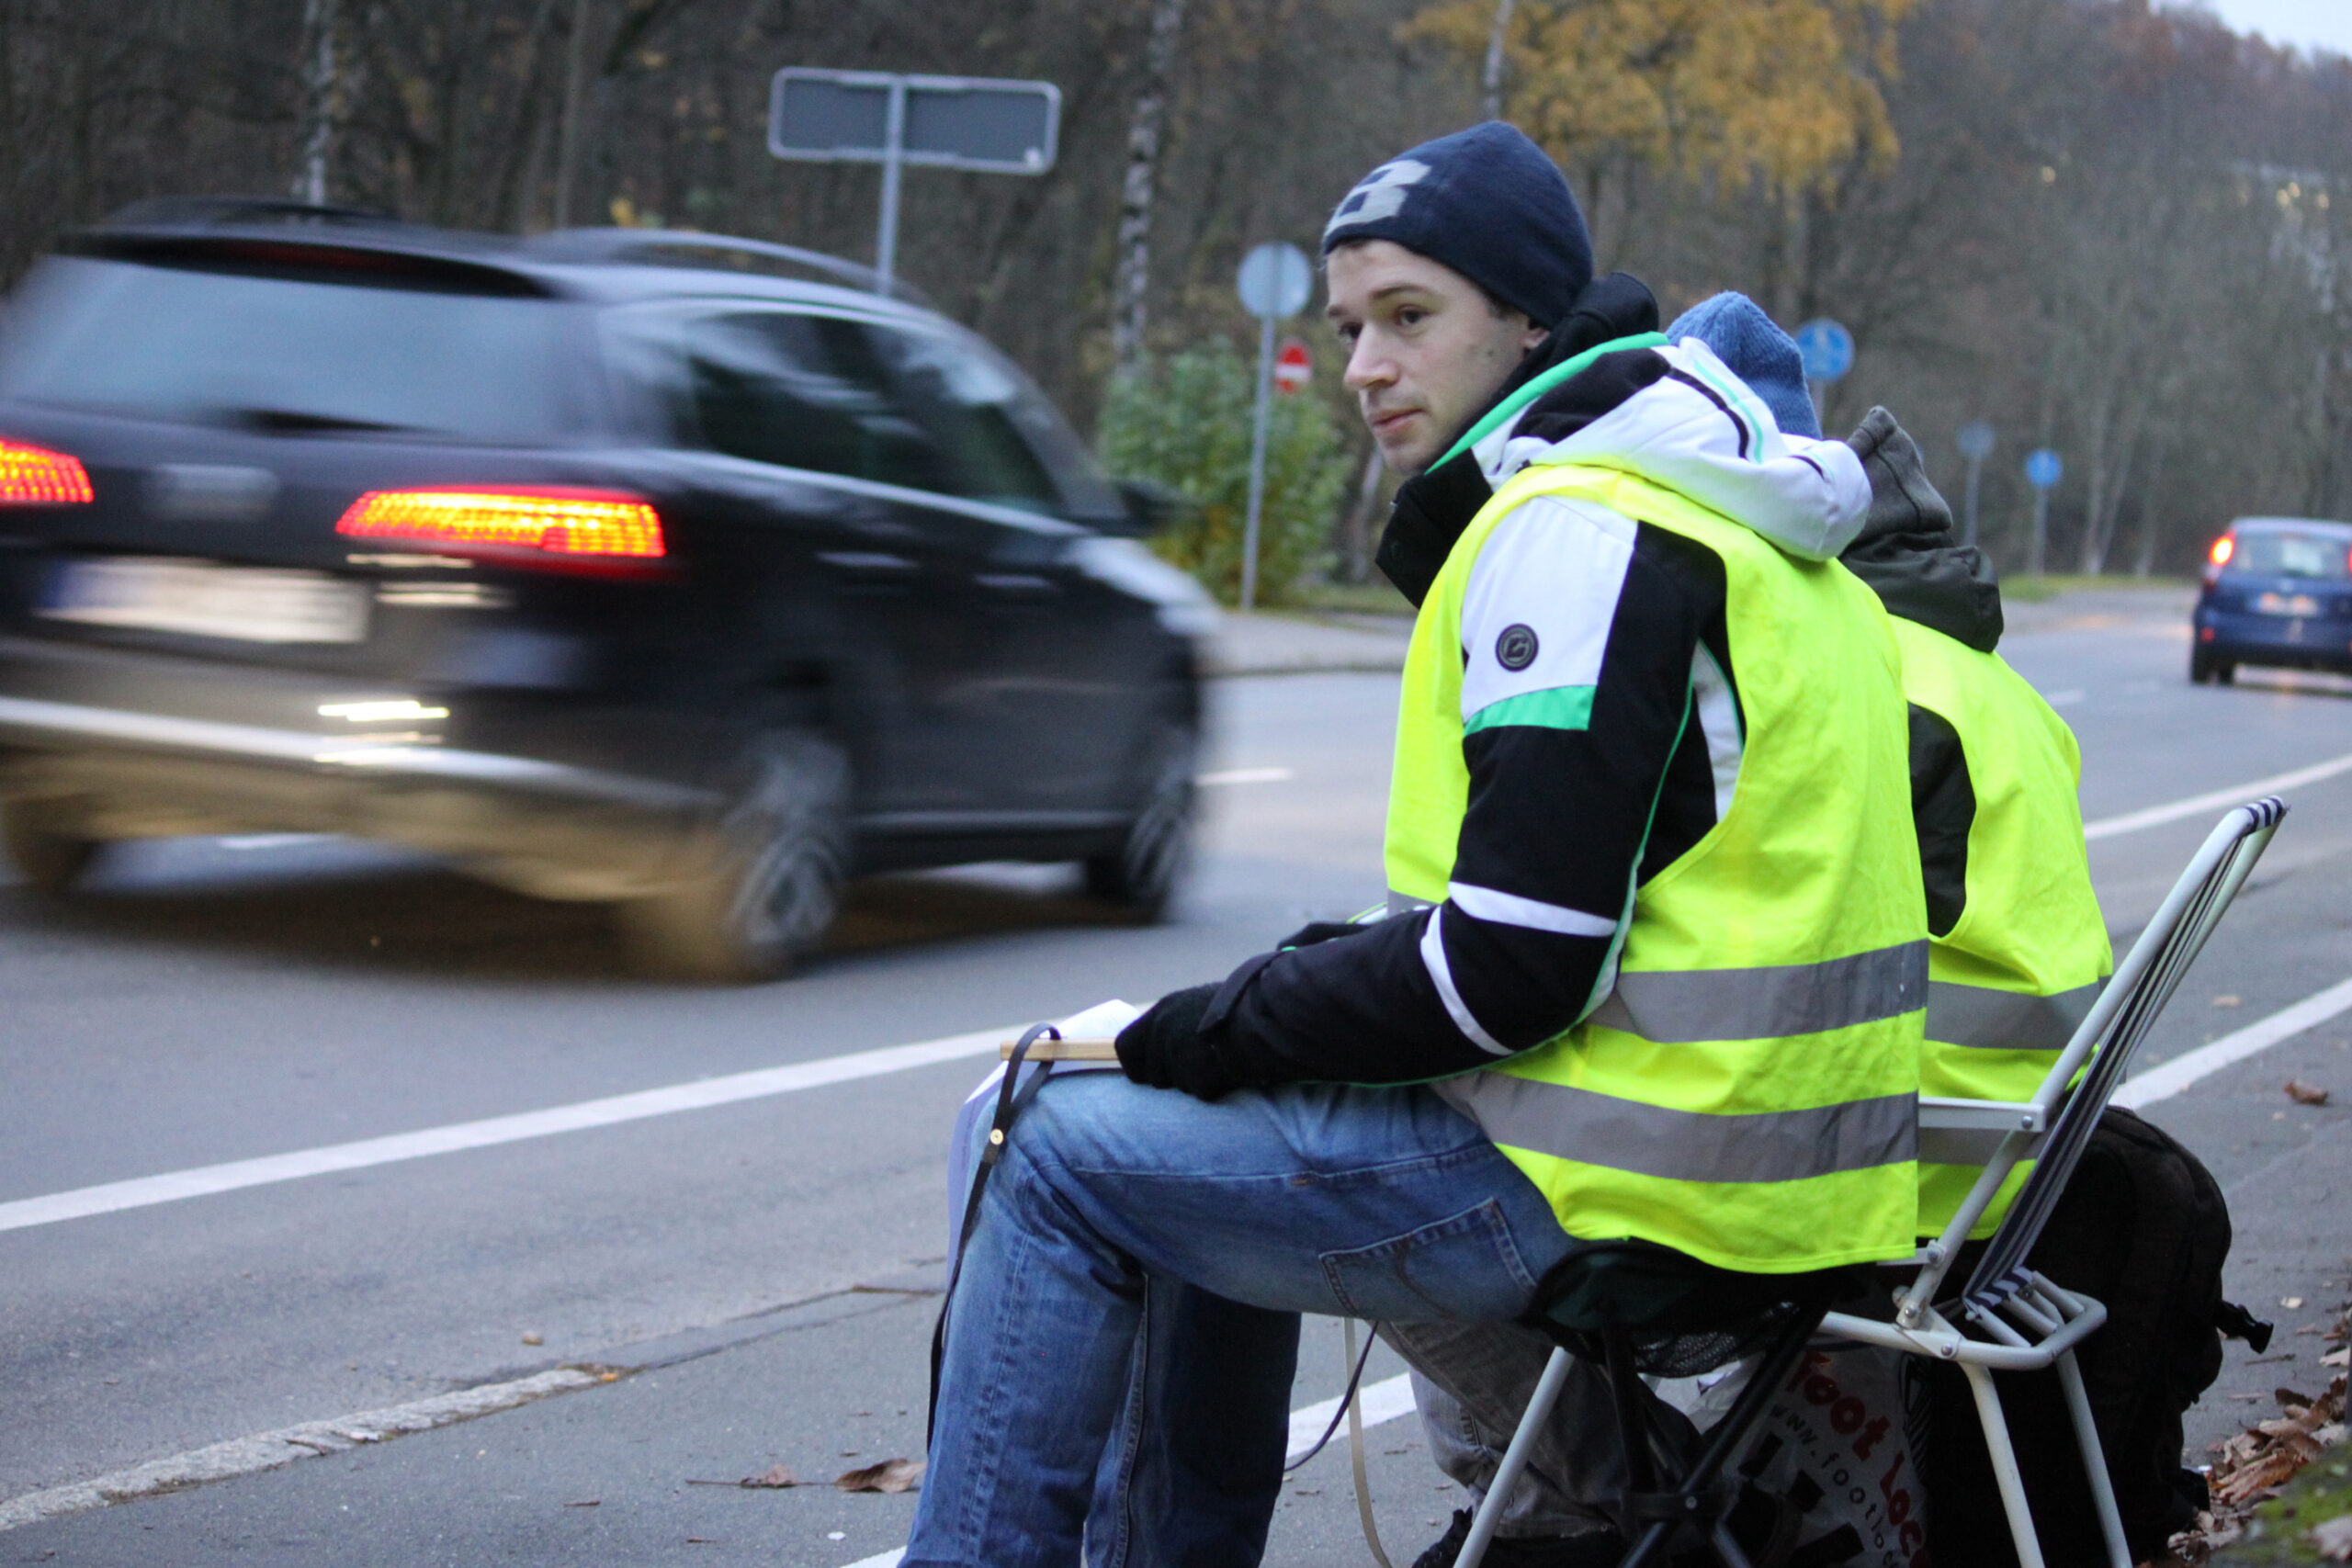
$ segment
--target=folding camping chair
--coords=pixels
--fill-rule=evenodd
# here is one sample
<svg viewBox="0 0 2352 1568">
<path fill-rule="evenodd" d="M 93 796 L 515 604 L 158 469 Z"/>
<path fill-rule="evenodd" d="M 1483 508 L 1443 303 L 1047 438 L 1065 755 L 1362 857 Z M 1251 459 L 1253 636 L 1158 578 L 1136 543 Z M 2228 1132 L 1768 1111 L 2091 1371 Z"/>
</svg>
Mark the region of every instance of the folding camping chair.
<svg viewBox="0 0 2352 1568">
<path fill-rule="evenodd" d="M 1750 1568 L 1724 1524 L 1724 1477 L 1799 1354 L 1815 1336 L 1958 1363 L 1970 1383 L 2022 1568 L 2044 1567 L 1992 1371 L 2057 1369 L 2113 1568 L 2133 1568 L 2074 1348 L 2106 1321 L 2102 1303 L 2056 1287 L 2026 1262 L 2132 1056 L 2263 852 L 2288 808 L 2267 797 L 2229 812 L 2214 829 L 2130 951 L 2030 1102 L 1921 1100 L 1922 1157 L 1984 1167 L 1954 1219 L 1912 1259 L 1918 1273 L 1897 1296 L 1891 1324 L 1827 1309 L 1841 1282 L 1826 1277 L 1729 1275 L 1661 1248 L 1602 1243 L 1553 1281 L 1538 1310 L 1556 1346 L 1456 1558 L 1456 1568 L 1477 1568 L 1537 1433 L 1550 1415 L 1574 1353 L 1605 1363 L 1633 1484 L 1623 1512 L 1641 1531 L 1623 1568 L 1657 1561 L 1678 1526 L 1696 1527 L 1725 1568 Z M 1762 1363 L 1680 1476 L 1656 1483 L 1652 1423 L 1639 1377 L 1662 1364 L 1644 1365 L 1636 1335 L 1670 1347 L 1673 1336 L 1713 1337 L 1668 1375 L 1686 1375 L 1706 1355 L 1716 1366 L 1764 1346 Z M 1969 1234 L 2018 1163 L 2037 1161 L 1955 1303 L 1936 1300 Z M 1629 1258 L 1635 1260 L 1635 1288 L 1608 1289 Z"/>
</svg>

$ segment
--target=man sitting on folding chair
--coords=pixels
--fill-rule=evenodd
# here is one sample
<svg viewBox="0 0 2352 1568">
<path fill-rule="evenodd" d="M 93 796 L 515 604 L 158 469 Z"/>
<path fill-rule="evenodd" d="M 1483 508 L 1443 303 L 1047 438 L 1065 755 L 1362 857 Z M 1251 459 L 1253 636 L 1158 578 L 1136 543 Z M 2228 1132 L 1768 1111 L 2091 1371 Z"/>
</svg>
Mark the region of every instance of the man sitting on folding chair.
<svg viewBox="0 0 2352 1568">
<path fill-rule="evenodd" d="M 1419 610 L 1403 682 L 1387 832 L 1390 918 L 1249 962 L 1224 981 L 1173 993 L 1119 1036 L 1125 1072 L 1048 1079 L 1008 1134 L 962 1258 L 908 1567 L 1075 1563 L 1080 1557 L 1238 1564 L 1258 1561 L 1279 1486 L 1298 1313 L 1504 1323 L 1532 1309 L 1561 1269 L 1623 1241 L 1714 1279 L 1796 1280 L 1911 1254 L 1917 1208 L 1917 1098 L 1928 957 L 1896 646 L 1876 600 L 1834 559 L 1864 521 L 1870 487 L 1850 447 L 1791 436 L 1703 344 L 1668 344 L 1645 288 L 1623 276 L 1593 281 L 1584 222 L 1556 167 L 1518 131 L 1493 123 L 1418 148 L 1374 171 L 1341 202 L 1325 234 L 1332 321 L 1351 350 L 1346 376 L 1389 463 L 1409 474 L 1378 559 Z M 1625 1542 L 1596 1511 L 1575 1561 L 1613 1562 Z M 1571 1395 L 1602 1426 L 1613 1393 L 1598 1382 Z"/>
<path fill-rule="evenodd" d="M 1878 594 L 1894 618 L 1909 710 L 1911 789 L 1932 944 L 1922 1089 L 1927 1095 L 2009 1102 L 2030 1100 L 2097 997 L 2113 958 L 2089 874 L 2078 802 L 2079 752 L 2070 729 L 2032 689 L 1993 653 L 2004 628 L 1998 589 L 1982 553 L 1953 539 L 1950 508 L 1928 479 L 1916 443 L 1880 408 L 1849 437 L 1873 483 L 1870 520 L 1841 559 Z M 1532 1331 L 1490 1325 L 1442 1329 L 1408 1324 L 1391 1337 L 1420 1341 L 1415 1393 L 1436 1461 L 1476 1496 L 1482 1495 L 1552 1347 Z M 1819 433 L 1796 344 L 1744 297 L 1724 294 L 1678 319 L 1668 335 L 1703 340 L 1771 409 L 1785 431 Z M 1577 1561 L 1552 1545 L 1589 1518 L 1589 1504 L 1564 1488 L 1590 1437 L 1569 1427 L 1583 1413 L 1566 1410 L 1537 1446 L 1503 1516 L 1514 1534 L 1498 1538 L 1486 1561 L 1498 1568 Z M 1979 1172 L 1973 1165 L 1921 1164 L 1917 1234 L 1936 1237 L 1954 1216 Z M 2021 1163 L 1970 1232 L 1978 1240 L 1992 1234 L 2032 1167 Z M 1467 1508 L 1415 1568 L 1452 1565 L 1472 1519 Z"/>
</svg>

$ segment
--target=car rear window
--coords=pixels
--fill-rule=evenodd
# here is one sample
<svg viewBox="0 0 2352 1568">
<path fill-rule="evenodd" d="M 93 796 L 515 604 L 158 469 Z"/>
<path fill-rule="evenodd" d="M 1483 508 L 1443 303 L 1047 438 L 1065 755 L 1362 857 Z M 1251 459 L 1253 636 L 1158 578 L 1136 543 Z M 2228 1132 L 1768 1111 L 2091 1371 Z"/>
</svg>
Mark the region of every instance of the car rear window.
<svg viewBox="0 0 2352 1568">
<path fill-rule="evenodd" d="M 2234 553 L 2228 565 L 2233 570 L 2256 574 L 2341 581 L 2352 576 L 2352 539 L 2333 533 L 2267 528 L 2242 528 L 2236 531 Z"/>
<path fill-rule="evenodd" d="M 486 444 L 526 444 L 559 435 L 585 423 L 566 344 L 569 306 L 547 299 L 320 281 L 77 257 L 48 261 L 12 307 L 0 353 L 0 396 L 53 405 L 177 421 L 239 423 L 284 432 L 416 432 Z"/>
</svg>

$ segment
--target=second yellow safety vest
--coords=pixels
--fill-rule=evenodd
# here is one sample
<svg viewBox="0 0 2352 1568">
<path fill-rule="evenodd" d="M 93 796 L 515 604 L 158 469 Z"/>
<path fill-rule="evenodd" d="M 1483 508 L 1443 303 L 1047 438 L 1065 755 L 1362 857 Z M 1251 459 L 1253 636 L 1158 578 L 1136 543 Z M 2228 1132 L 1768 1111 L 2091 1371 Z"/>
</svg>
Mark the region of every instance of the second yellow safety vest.
<svg viewBox="0 0 2352 1568">
<path fill-rule="evenodd" d="M 2021 1102 L 2034 1095 L 2113 968 L 2109 942 L 2091 883 L 2078 802 L 2079 750 L 2067 726 L 2006 661 L 1917 624 L 1894 618 L 1906 698 L 1947 721 L 1959 737 L 1975 804 L 1968 836 L 1963 910 L 1953 929 L 1931 942 L 1922 1094 Z M 1948 1224 L 1980 1172 L 1975 1166 L 1928 1162 L 1920 1167 L 1918 1233 L 1933 1236 Z M 2021 1164 L 1971 1234 L 1990 1235 L 2031 1167 Z"/>
</svg>

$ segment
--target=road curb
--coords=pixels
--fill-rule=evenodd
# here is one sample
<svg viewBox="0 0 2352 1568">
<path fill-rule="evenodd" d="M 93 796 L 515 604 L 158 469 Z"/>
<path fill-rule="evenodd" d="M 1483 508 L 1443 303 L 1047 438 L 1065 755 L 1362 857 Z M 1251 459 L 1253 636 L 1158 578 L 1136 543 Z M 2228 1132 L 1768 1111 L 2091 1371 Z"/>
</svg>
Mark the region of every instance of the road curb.
<svg viewBox="0 0 2352 1568">
<path fill-rule="evenodd" d="M 94 1478 L 0 1502 L 0 1532 L 60 1516 L 279 1468 L 292 1463 L 514 1408 L 546 1397 L 616 1381 L 623 1373 L 618 1370 L 561 1367 L 522 1379 L 480 1386 L 412 1403 L 225 1441 Z"/>
</svg>

